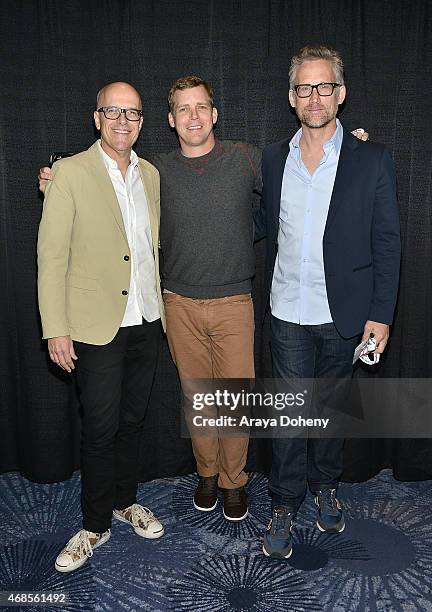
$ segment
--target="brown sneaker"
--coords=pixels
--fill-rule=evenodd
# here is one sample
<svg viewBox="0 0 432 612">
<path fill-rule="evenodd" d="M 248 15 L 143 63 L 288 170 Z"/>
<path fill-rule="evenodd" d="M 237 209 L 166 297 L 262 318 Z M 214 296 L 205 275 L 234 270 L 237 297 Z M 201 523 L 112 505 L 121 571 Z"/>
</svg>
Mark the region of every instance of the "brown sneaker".
<svg viewBox="0 0 432 612">
<path fill-rule="evenodd" d="M 217 506 L 218 480 L 218 473 L 215 476 L 205 477 L 200 476 L 198 485 L 193 498 L 193 504 L 196 509 L 205 512 L 211 511 Z"/>
<path fill-rule="evenodd" d="M 242 521 L 248 514 L 247 497 L 243 486 L 235 489 L 223 489 L 224 500 L 223 513 L 225 518 L 230 521 Z"/>
</svg>

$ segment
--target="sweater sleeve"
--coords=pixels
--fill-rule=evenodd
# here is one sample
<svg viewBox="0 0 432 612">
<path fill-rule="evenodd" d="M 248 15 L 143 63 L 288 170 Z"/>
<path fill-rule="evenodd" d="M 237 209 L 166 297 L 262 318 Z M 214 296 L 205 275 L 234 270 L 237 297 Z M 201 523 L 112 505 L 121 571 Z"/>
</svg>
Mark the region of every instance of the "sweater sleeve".
<svg viewBox="0 0 432 612">
<path fill-rule="evenodd" d="M 262 192 L 261 158 L 262 154 L 261 149 L 251 144 L 244 144 L 244 153 L 253 176 L 253 180 L 252 207 L 254 213 L 260 208 L 260 200 Z"/>
</svg>

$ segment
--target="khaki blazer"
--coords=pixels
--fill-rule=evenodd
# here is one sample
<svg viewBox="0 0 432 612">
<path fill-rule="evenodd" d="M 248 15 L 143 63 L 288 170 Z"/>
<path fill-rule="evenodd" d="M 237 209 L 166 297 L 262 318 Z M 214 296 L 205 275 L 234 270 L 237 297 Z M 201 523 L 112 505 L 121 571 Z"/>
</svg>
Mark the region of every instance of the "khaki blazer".
<svg viewBox="0 0 432 612">
<path fill-rule="evenodd" d="M 127 303 L 131 269 L 131 257 L 121 212 L 113 186 L 96 142 L 88 150 L 56 162 L 53 167 L 53 179 L 47 187 L 38 239 L 38 295 L 44 338 L 68 335 L 74 340 L 97 345 L 107 344 L 114 338 L 121 324 Z M 156 272 L 156 286 L 162 322 L 165 330 L 165 320 L 160 286 L 158 245 L 159 241 L 160 199 L 159 173 L 149 162 L 139 159 L 139 168 L 147 199 Z"/>
</svg>

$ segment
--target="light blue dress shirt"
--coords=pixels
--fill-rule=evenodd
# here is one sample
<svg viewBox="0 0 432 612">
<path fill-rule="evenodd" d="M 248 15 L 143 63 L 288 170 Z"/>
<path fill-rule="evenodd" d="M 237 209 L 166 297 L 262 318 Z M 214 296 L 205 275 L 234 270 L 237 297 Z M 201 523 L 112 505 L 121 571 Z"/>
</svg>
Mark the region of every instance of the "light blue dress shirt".
<svg viewBox="0 0 432 612">
<path fill-rule="evenodd" d="M 302 160 L 299 143 L 302 133 L 301 128 L 290 141 L 290 151 L 286 160 L 282 183 L 278 239 L 278 253 L 276 259 L 271 290 L 270 301 L 272 314 L 279 319 L 303 325 L 316 325 L 332 322 L 327 296 L 324 269 L 322 242 L 343 138 L 343 129 L 340 121 L 336 120 L 337 126 L 333 135 L 323 146 L 324 154 L 315 172 L 311 175 Z"/>
</svg>

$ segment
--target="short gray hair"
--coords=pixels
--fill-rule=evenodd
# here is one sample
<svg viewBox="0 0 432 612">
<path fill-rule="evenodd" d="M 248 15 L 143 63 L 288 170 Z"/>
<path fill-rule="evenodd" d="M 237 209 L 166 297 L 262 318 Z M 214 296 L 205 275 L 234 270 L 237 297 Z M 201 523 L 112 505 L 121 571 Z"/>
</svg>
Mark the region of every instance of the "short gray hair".
<svg viewBox="0 0 432 612">
<path fill-rule="evenodd" d="M 306 61 L 322 59 L 329 61 L 333 68 L 335 75 L 335 81 L 340 84 L 344 84 L 344 68 L 342 58 L 338 51 L 329 46 L 323 45 L 306 45 L 295 55 L 292 57 L 289 71 L 290 89 L 293 89 L 296 84 L 296 78 L 297 68 Z"/>
</svg>

